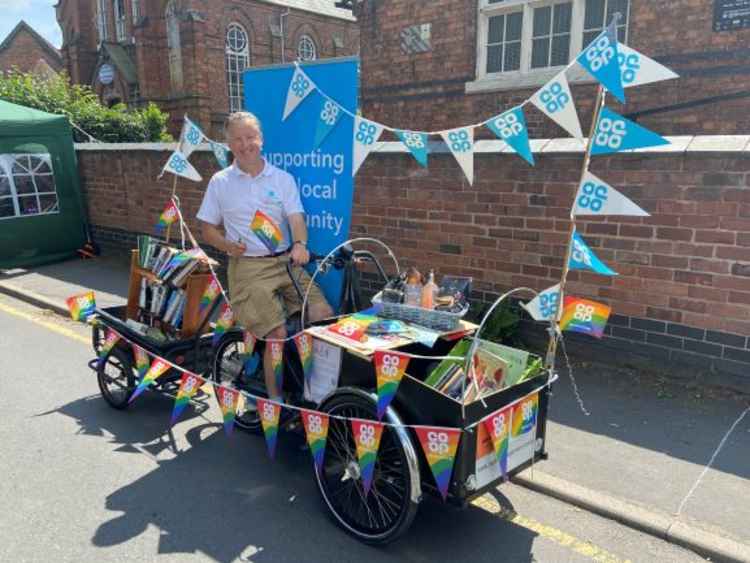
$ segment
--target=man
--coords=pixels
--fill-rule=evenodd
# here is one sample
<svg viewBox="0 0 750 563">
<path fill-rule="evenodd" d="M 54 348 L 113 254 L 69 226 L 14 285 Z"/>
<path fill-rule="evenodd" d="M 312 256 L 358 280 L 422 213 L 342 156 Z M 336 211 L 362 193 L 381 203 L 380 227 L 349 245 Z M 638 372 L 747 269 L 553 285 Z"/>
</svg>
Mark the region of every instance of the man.
<svg viewBox="0 0 750 563">
<path fill-rule="evenodd" d="M 225 125 L 225 136 L 235 159 L 232 165 L 216 173 L 210 181 L 197 216 L 201 223 L 201 230 L 204 240 L 229 256 L 228 278 L 232 310 L 240 324 L 257 336 L 271 340 L 287 338 L 285 323 L 287 316 L 300 310 L 301 303 L 286 269 L 289 259 L 298 268 L 309 261 L 306 224 L 298 190 L 292 176 L 268 163 L 261 155 L 263 140 L 260 122 L 254 114 L 237 111 L 229 116 Z M 332 316 L 333 312 L 318 287 L 313 285 L 308 299 L 309 307 L 306 317 L 313 321 Z M 269 398 L 282 402 L 282 390 L 276 385 L 271 358 L 271 345 L 266 345 L 264 355 L 264 375 Z M 309 283 L 309 276 L 304 272 L 301 280 L 303 288 Z"/>
</svg>

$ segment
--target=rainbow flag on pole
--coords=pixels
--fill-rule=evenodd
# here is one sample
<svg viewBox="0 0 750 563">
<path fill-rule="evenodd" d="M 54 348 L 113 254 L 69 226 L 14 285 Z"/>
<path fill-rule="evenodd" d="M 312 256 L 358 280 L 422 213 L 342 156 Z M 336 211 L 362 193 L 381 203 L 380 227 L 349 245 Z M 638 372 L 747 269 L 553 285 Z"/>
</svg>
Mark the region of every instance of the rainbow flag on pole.
<svg viewBox="0 0 750 563">
<path fill-rule="evenodd" d="M 268 451 L 270 457 L 274 459 L 278 433 L 279 420 L 281 411 L 281 407 L 278 403 L 272 402 L 266 399 L 256 398 L 257 406 L 260 416 Z"/>
<path fill-rule="evenodd" d="M 222 412 L 224 427 L 227 436 L 231 435 L 233 430 L 239 396 L 239 391 L 218 385 L 214 385 L 217 399 Z"/>
<path fill-rule="evenodd" d="M 318 472 L 322 471 L 322 466 L 324 457 L 329 425 L 329 419 L 328 415 L 316 411 L 302 410 L 301 412 L 303 424 L 305 429 L 307 441 L 309 447 L 313 458 L 315 467 Z"/>
<path fill-rule="evenodd" d="M 197 391 L 207 381 L 194 373 L 184 372 L 181 378 L 180 384 L 174 405 L 170 421 L 170 426 L 174 424 Z"/>
<path fill-rule="evenodd" d="M 611 307 L 592 301 L 570 296 L 565 296 L 563 302 L 563 310 L 560 321 L 560 329 L 563 330 L 588 334 L 596 338 L 602 338 L 607 321 L 611 311 Z"/>
<path fill-rule="evenodd" d="M 87 317 L 94 313 L 96 308 L 95 296 L 93 291 L 89 291 L 89 292 L 71 297 L 66 300 L 71 316 L 74 321 L 85 321 Z"/>
<path fill-rule="evenodd" d="M 368 494 L 372 484 L 374 473 L 374 468 L 384 425 L 383 423 L 368 420 L 350 419 L 358 456 L 362 485 L 365 495 Z"/>
<path fill-rule="evenodd" d="M 394 352 L 375 351 L 374 356 L 374 362 L 376 370 L 378 399 L 377 406 L 377 417 L 380 421 L 388 406 L 395 396 L 396 392 L 410 360 L 409 356 Z"/>
<path fill-rule="evenodd" d="M 268 249 L 271 253 L 275 253 L 282 242 L 284 238 L 283 233 L 272 219 L 258 209 L 250 225 L 251 230 L 261 241 Z"/>
<path fill-rule="evenodd" d="M 414 427 L 416 431 L 439 490 L 445 502 L 446 501 L 456 454 L 462 433 L 460 429 L 436 427 Z"/>
<path fill-rule="evenodd" d="M 149 370 L 139 383 L 129 401 L 131 403 L 147 388 L 153 383 L 162 375 L 173 366 L 160 358 L 156 358 L 152 363 Z"/>
<path fill-rule="evenodd" d="M 162 212 L 156 225 L 156 229 L 157 233 L 161 233 L 170 225 L 174 223 L 178 216 L 178 211 L 176 206 L 174 200 L 170 200 L 169 202 Z"/>
<path fill-rule="evenodd" d="M 495 453 L 503 478 L 507 477 L 508 453 L 509 438 L 510 432 L 512 407 L 509 407 L 496 412 L 483 420 L 485 428 L 491 438 L 494 448 Z"/>
<path fill-rule="evenodd" d="M 120 335 L 116 332 L 108 327 L 105 340 L 101 347 L 99 351 L 98 357 L 99 357 L 98 363 L 98 367 L 101 367 L 104 363 L 105 359 L 107 355 L 114 347 L 120 339 Z"/>
</svg>

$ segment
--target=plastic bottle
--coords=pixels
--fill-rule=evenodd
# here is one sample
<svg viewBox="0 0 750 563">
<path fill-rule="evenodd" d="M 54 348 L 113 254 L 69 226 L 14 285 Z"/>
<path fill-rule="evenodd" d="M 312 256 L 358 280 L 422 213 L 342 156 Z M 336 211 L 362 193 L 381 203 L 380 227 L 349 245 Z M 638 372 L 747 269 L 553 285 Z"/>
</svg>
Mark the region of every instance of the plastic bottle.
<svg viewBox="0 0 750 563">
<path fill-rule="evenodd" d="M 409 269 L 409 270 L 404 288 L 404 304 L 410 306 L 419 307 L 421 302 L 422 291 L 421 274 L 413 267 Z"/>
<path fill-rule="evenodd" d="M 434 309 L 438 290 L 437 284 L 435 282 L 434 271 L 430 269 L 428 280 L 422 289 L 421 300 L 421 307 L 427 309 Z"/>
</svg>

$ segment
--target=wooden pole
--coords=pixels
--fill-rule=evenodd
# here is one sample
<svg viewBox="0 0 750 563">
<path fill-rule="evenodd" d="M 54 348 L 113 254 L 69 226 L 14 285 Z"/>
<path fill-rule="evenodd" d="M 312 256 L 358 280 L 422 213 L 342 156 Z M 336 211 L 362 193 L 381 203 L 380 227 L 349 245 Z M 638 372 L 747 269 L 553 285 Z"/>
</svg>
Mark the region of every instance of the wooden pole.
<svg viewBox="0 0 750 563">
<path fill-rule="evenodd" d="M 604 106 L 606 95 L 603 86 L 599 85 L 588 139 L 582 166 L 581 179 L 576 187 L 570 214 L 570 227 L 568 233 L 568 240 L 563 267 L 559 291 L 560 297 L 555 320 L 550 327 L 550 338 L 545 363 L 547 369 L 554 369 L 557 346 L 557 333 L 563 309 L 563 297 L 569 271 L 570 258 L 572 253 L 573 235 L 576 227 L 575 220 L 575 205 L 578 189 L 589 167 L 594 135 L 601 110 Z"/>
</svg>

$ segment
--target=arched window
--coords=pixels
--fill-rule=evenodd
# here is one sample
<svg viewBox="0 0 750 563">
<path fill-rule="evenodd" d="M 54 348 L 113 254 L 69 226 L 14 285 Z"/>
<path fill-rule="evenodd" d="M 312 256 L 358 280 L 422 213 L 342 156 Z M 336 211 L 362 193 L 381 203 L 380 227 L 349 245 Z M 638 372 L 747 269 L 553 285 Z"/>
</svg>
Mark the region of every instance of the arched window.
<svg viewBox="0 0 750 563">
<path fill-rule="evenodd" d="M 313 61 L 317 59 L 317 50 L 314 40 L 308 35 L 302 35 L 298 41 L 297 50 L 297 59 L 303 61 Z"/>
<path fill-rule="evenodd" d="M 167 38 L 169 66 L 172 90 L 182 90 L 183 82 L 181 54 L 180 35 L 179 21 L 176 8 L 176 0 L 170 0 L 167 5 L 165 13 L 167 33 Z"/>
<path fill-rule="evenodd" d="M 227 26 L 225 56 L 226 56 L 226 71 L 229 101 L 229 108 L 230 112 L 240 111 L 243 106 L 243 94 L 242 73 L 250 64 L 250 55 L 248 35 L 244 28 L 240 24 L 232 22 Z"/>
</svg>

